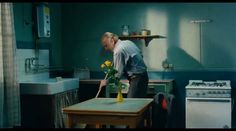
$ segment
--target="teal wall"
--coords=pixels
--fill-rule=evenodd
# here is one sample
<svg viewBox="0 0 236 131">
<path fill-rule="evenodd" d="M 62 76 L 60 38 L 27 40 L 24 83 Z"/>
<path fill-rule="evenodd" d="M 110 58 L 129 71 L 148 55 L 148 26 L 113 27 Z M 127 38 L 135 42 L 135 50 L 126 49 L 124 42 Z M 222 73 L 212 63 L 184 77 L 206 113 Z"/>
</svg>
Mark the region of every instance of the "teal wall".
<svg viewBox="0 0 236 131">
<path fill-rule="evenodd" d="M 62 34 L 63 38 L 62 53 L 63 64 L 69 66 L 84 67 L 88 67 L 93 71 L 100 71 L 100 64 L 106 59 L 112 59 L 111 54 L 103 50 L 101 45 L 100 38 L 105 31 L 110 31 L 121 35 L 121 26 L 125 24 L 130 25 L 130 31 L 139 31 L 144 28 L 150 29 L 152 34 L 167 36 L 167 39 L 153 39 L 148 47 L 145 47 L 142 41 L 135 41 L 143 53 L 145 62 L 147 63 L 149 71 L 159 71 L 163 70 L 161 65 L 163 60 L 167 59 L 169 63 L 173 64 L 175 70 L 234 70 L 236 66 L 236 53 L 234 48 L 236 37 L 234 37 L 236 30 L 235 22 L 236 18 L 235 14 L 236 10 L 236 3 L 66 3 L 62 5 Z M 196 24 L 189 22 L 192 20 L 197 20 L 199 19 L 209 19 L 213 21 L 210 23 L 202 23 L 201 34 L 200 36 L 200 24 Z"/>
<path fill-rule="evenodd" d="M 13 4 L 14 18 L 15 29 L 16 37 L 16 41 L 22 41 L 29 42 L 33 42 L 32 25 L 32 4 L 30 3 L 15 3 Z M 27 25 L 23 23 L 28 22 L 31 24 L 27 26 Z"/>
<path fill-rule="evenodd" d="M 50 49 L 51 55 L 50 62 L 51 66 L 62 66 L 61 47 L 62 43 L 61 28 L 61 4 L 59 3 L 49 3 L 50 12 L 51 28 L 51 37 L 49 38 L 41 38 L 39 41 L 40 44 L 49 44 L 48 46 L 51 50 Z M 33 34 L 32 29 L 33 25 L 32 16 L 32 3 L 14 3 L 13 5 L 15 26 L 16 38 L 17 44 L 21 44 L 21 47 L 25 48 L 22 44 L 29 45 L 34 45 Z M 28 25 L 24 23 L 29 23 Z"/>
<path fill-rule="evenodd" d="M 39 43 L 48 43 L 51 49 L 51 66 L 58 66 L 83 67 L 87 67 L 94 71 L 99 71 L 101 63 L 107 59 L 112 59 L 112 54 L 103 50 L 101 45 L 100 38 L 105 31 L 110 31 L 121 35 L 121 26 L 125 24 L 130 25 L 130 31 L 139 31 L 142 29 L 150 29 L 152 34 L 159 34 L 167 37 L 167 39 L 153 39 L 150 43 L 148 47 L 144 46 L 143 41 L 134 41 L 142 51 L 149 71 L 162 71 L 162 63 L 166 58 L 169 63 L 173 64 L 175 70 L 199 70 L 203 69 L 210 70 L 234 70 L 236 66 L 236 53 L 234 50 L 234 42 L 236 38 L 234 36 L 236 29 L 235 23 L 236 17 L 234 13 L 236 10 L 236 3 L 177 3 L 62 3 L 49 3 L 51 18 L 51 37 L 41 39 Z M 33 44 L 32 31 L 32 3 L 14 3 L 14 12 L 16 35 L 17 42 L 29 43 Z M 209 19 L 213 22 L 202 24 L 201 33 L 201 40 L 200 37 L 200 24 L 194 24 L 189 22 L 196 19 Z M 25 22 L 31 23 L 27 26 Z M 202 55 L 201 58 L 200 51 Z"/>
</svg>

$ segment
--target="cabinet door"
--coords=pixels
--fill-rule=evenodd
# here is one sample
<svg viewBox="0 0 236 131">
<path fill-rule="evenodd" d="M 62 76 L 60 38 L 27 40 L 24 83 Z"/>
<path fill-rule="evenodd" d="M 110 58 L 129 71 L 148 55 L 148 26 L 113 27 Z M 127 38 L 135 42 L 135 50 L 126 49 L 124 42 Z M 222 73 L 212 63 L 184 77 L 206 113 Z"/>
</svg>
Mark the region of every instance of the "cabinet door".
<svg viewBox="0 0 236 131">
<path fill-rule="evenodd" d="M 149 92 L 155 93 L 155 94 L 159 92 L 167 92 L 167 85 L 166 84 L 154 83 L 149 83 L 148 86 Z"/>
</svg>

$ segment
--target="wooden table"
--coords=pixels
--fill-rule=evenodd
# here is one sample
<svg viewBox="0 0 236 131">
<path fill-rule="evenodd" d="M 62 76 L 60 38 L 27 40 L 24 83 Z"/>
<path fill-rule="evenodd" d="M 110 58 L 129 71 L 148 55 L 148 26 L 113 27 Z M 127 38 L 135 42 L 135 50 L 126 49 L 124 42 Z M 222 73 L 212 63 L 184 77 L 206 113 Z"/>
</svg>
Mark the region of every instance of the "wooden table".
<svg viewBox="0 0 236 131">
<path fill-rule="evenodd" d="M 136 128 L 140 123 L 142 120 L 146 120 L 146 127 L 150 127 L 151 123 L 151 114 L 150 116 L 151 107 L 153 100 L 154 99 L 140 98 L 124 98 L 124 102 L 116 102 L 116 98 L 94 98 L 62 109 L 64 113 L 68 115 L 67 126 L 68 128 L 72 128 L 75 123 L 94 124 L 98 127 L 99 127 L 106 124 L 113 125 L 128 125 L 129 128 Z"/>
</svg>

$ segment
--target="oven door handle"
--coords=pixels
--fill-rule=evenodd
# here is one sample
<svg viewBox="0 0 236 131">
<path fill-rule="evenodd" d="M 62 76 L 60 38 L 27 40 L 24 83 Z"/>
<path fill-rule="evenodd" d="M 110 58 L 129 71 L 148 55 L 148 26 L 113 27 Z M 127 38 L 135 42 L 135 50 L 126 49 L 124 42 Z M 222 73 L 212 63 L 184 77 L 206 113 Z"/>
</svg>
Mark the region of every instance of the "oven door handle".
<svg viewBox="0 0 236 131">
<path fill-rule="evenodd" d="M 187 101 L 195 101 L 202 102 L 200 101 L 204 102 L 206 101 L 209 102 L 231 102 L 231 98 L 187 98 L 186 97 Z"/>
</svg>

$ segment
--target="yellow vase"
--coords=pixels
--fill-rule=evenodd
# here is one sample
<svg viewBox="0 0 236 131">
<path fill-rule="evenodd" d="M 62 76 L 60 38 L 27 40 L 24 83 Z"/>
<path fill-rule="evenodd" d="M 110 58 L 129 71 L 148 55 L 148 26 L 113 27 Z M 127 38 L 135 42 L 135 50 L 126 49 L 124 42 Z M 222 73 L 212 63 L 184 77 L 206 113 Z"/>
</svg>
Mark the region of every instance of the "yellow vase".
<svg viewBox="0 0 236 131">
<path fill-rule="evenodd" d="M 116 102 L 117 101 L 118 102 L 122 102 L 123 100 L 123 96 L 121 90 L 119 90 L 117 94 Z"/>
</svg>

